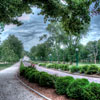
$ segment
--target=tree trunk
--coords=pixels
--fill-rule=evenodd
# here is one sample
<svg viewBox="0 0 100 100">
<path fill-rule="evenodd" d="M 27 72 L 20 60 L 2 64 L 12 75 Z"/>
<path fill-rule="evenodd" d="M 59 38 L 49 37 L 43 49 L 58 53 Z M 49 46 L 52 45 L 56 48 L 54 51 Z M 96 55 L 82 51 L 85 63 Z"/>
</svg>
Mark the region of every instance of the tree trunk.
<svg viewBox="0 0 100 100">
<path fill-rule="evenodd" d="M 96 65 L 96 58 L 95 56 L 94 62 Z"/>
<path fill-rule="evenodd" d="M 63 55 L 63 64 L 65 64 L 65 60 Z"/>
</svg>

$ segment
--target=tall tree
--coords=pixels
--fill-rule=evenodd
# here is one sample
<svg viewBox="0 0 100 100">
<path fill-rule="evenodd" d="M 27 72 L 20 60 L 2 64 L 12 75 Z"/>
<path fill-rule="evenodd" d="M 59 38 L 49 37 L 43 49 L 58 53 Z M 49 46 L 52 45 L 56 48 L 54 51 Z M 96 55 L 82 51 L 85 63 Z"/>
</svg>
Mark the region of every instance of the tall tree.
<svg viewBox="0 0 100 100">
<path fill-rule="evenodd" d="M 56 52 L 57 56 L 58 54 L 57 58 L 58 56 L 58 62 L 59 60 L 60 56 L 59 58 L 59 52 L 62 45 L 64 45 L 67 49 L 69 52 L 66 53 L 69 53 L 65 56 L 69 56 L 68 57 L 71 65 L 73 62 L 74 60 L 75 62 L 75 49 L 78 48 L 79 44 L 80 44 L 80 40 L 83 34 L 81 34 L 84 33 L 87 34 L 85 33 L 87 29 L 83 30 L 85 31 L 80 31 L 83 32 L 80 34 L 78 35 L 67 34 L 66 31 L 64 31 L 63 27 L 62 29 L 62 24 L 58 22 L 59 23 L 52 22 L 54 23 L 49 24 L 47 28 L 48 32 L 49 30 L 50 35 L 48 35 L 54 39 L 54 44 L 57 51 Z"/>
<path fill-rule="evenodd" d="M 47 41 L 41 44 L 36 45 L 38 46 L 34 46 L 31 48 L 30 55 L 31 59 L 34 60 L 44 60 L 42 61 L 48 60 L 48 55 L 50 54 L 51 50 L 50 46 L 51 48 L 49 41 Z"/>
<path fill-rule="evenodd" d="M 11 48 L 18 57 L 19 58 L 23 57 L 22 56 L 23 49 L 23 45 L 21 41 L 16 37 L 13 35 L 9 35 L 8 40 L 7 38 L 9 45 L 10 43 L 10 50 Z"/>
<path fill-rule="evenodd" d="M 97 57 L 98 53 L 97 41 L 91 41 L 87 43 L 86 47 L 90 53 L 90 55 L 94 57 L 94 63 L 96 64 Z"/>
<path fill-rule="evenodd" d="M 2 60 L 2 61 L 13 62 L 19 61 L 18 60 L 18 56 L 14 53 L 13 49 L 10 48 L 10 45 L 7 39 L 5 42 L 4 40 L 4 43 L 2 45 L 2 51 L 1 52 L 2 56 L 1 54 Z"/>
<path fill-rule="evenodd" d="M 23 45 L 19 39 L 18 41 L 18 38 L 13 35 L 10 35 L 7 40 L 4 41 L 1 45 L 2 48 L 1 53 L 2 55 L 1 56 L 3 61 L 18 61 L 22 56 L 23 49 Z"/>
</svg>

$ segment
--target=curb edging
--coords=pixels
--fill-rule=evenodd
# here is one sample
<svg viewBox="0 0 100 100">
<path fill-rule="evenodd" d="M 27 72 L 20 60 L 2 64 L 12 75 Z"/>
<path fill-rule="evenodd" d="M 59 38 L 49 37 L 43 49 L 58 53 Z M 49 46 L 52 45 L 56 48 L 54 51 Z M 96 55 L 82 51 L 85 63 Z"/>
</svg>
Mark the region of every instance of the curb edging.
<svg viewBox="0 0 100 100">
<path fill-rule="evenodd" d="M 30 90 L 34 92 L 40 96 L 47 100 L 53 100 L 47 97 L 35 90 L 30 87 L 21 80 L 19 79 L 17 75 L 16 76 L 17 80 L 27 88 Z"/>
</svg>

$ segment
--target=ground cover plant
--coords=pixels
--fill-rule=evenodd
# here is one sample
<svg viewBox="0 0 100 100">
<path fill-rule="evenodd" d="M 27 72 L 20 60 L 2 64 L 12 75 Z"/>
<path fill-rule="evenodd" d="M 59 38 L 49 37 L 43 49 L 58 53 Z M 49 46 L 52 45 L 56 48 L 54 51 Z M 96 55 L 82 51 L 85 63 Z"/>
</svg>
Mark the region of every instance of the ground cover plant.
<svg viewBox="0 0 100 100">
<path fill-rule="evenodd" d="M 79 100 L 100 100 L 100 84 L 92 82 L 91 84 L 87 79 L 82 78 L 84 79 L 75 79 L 72 77 L 71 76 L 59 77 L 52 75 L 51 75 L 46 72 L 40 72 L 35 69 L 36 68 L 30 67 L 24 67 L 23 63 L 21 61 L 20 68 L 20 75 L 24 77 L 28 80 L 33 83 L 36 83 L 40 85 L 41 86 L 50 88 L 54 88 L 57 94 L 61 95 L 65 95 L 70 98 L 72 99 Z"/>
</svg>

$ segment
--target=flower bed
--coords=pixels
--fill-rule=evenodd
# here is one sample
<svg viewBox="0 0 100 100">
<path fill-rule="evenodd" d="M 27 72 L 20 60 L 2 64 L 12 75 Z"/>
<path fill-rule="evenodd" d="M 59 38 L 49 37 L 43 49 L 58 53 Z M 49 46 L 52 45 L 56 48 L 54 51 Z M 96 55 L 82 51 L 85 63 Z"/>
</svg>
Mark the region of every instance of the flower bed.
<svg viewBox="0 0 100 100">
<path fill-rule="evenodd" d="M 72 99 L 81 100 L 100 100 L 100 84 L 96 83 L 88 83 L 90 82 L 86 79 L 74 79 L 74 78 L 69 76 L 63 77 L 59 77 L 52 75 L 49 74 L 45 72 L 40 72 L 35 69 L 36 68 L 30 67 L 24 67 L 23 63 L 21 63 L 20 68 L 20 75 L 24 77 L 28 80 L 33 83 L 37 83 L 42 87 L 55 88 L 56 92 L 56 93 L 61 95 L 61 94 L 65 95 L 70 98 Z"/>
</svg>

